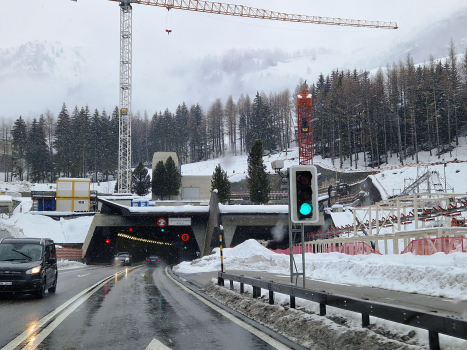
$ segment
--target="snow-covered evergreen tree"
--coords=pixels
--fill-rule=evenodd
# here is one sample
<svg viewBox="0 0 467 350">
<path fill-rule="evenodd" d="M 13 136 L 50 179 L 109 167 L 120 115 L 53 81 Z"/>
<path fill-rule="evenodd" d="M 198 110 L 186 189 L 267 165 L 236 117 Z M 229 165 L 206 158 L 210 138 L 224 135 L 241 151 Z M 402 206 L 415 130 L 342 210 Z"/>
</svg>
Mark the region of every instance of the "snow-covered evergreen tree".
<svg viewBox="0 0 467 350">
<path fill-rule="evenodd" d="M 227 172 L 222 169 L 220 164 L 218 164 L 215 169 L 212 177 L 211 184 L 211 192 L 217 190 L 218 194 L 219 202 L 224 203 L 228 201 L 231 196 L 231 190 L 230 183 L 227 177 Z"/>
<path fill-rule="evenodd" d="M 266 167 L 263 163 L 263 149 L 262 144 L 260 140 L 255 140 L 252 146 L 248 156 L 248 165 L 247 186 L 249 190 L 250 194 L 250 201 L 253 203 L 262 204 L 266 204 L 269 200 L 270 187 L 268 175 L 266 171 Z"/>
</svg>

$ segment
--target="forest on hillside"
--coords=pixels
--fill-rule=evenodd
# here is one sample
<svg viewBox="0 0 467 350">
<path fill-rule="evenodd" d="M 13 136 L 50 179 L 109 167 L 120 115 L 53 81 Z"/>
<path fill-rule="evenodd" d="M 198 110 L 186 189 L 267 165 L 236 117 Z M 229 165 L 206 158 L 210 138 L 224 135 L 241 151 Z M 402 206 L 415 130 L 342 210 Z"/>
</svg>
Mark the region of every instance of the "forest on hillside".
<svg viewBox="0 0 467 350">
<path fill-rule="evenodd" d="M 363 156 L 367 165 L 377 166 L 388 157 L 396 153 L 402 164 L 408 156 L 417 160 L 417 152 L 424 150 L 440 155 L 451 150 L 465 130 L 467 119 L 467 52 L 458 56 L 452 41 L 446 59 L 438 60 L 432 58 L 423 64 L 415 65 L 409 54 L 404 61 L 381 68 L 374 74 L 359 70 L 335 70 L 326 75 L 321 74 L 316 82 L 308 83 L 301 81 L 290 91 L 264 93 L 259 91 L 254 97 L 242 95 L 235 101 L 231 95 L 225 102 L 218 98 L 205 110 L 198 104 L 189 107 L 183 102 L 173 111 L 158 111 L 151 116 L 145 111 L 142 115 L 138 112 L 132 115 L 131 126 L 132 164 L 150 164 L 154 151 L 177 151 L 183 164 L 229 155 L 238 155 L 248 152 L 254 140 L 261 139 L 265 151 L 283 150 L 297 145 L 296 95 L 306 87 L 313 95 L 313 129 L 314 153 L 330 159 L 339 168 L 347 158 L 357 168 L 357 158 Z M 118 156 L 118 107 L 109 114 L 76 106 L 70 113 L 64 102 L 56 119 L 50 111 L 28 122 L 20 116 L 11 127 L 3 126 L 12 133 L 3 138 L 11 140 L 12 158 L 10 176 L 35 182 L 53 181 L 60 176 L 105 178 L 116 173 Z"/>
</svg>

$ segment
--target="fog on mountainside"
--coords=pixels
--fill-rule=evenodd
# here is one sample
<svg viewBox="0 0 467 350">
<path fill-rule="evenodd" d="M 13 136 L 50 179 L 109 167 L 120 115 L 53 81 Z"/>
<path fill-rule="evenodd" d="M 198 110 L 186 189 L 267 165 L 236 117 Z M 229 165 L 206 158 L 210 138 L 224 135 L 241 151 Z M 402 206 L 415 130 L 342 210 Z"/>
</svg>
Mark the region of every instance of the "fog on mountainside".
<svg viewBox="0 0 467 350">
<path fill-rule="evenodd" d="M 467 36 L 463 30 L 467 15 L 467 8 L 433 24 L 428 23 L 413 36 L 378 55 L 371 43 L 356 43 L 355 52 L 348 52 L 330 42 L 325 45 L 315 43 L 311 37 L 301 49 L 289 53 L 279 47 L 268 49 L 233 49 L 196 59 L 180 57 L 176 62 L 166 63 L 164 54 L 150 57 L 151 63 L 144 54 L 134 55 L 133 70 L 133 113 L 146 111 L 150 114 L 167 109 L 174 110 L 182 101 L 189 105 L 198 103 L 206 110 L 218 97 L 224 102 L 230 94 L 237 100 L 241 94 L 254 96 L 258 90 L 266 93 L 293 90 L 300 79 L 315 82 L 320 74 L 327 75 L 334 69 L 369 70 L 405 61 L 409 52 L 415 63 L 428 62 L 431 54 L 434 58 L 447 57 L 449 44 L 452 37 L 457 53 L 463 53 L 467 44 Z M 112 110 L 118 103 L 118 53 L 105 53 L 104 60 L 100 51 L 81 47 L 71 47 L 59 42 L 36 41 L 26 43 L 18 47 L 0 49 L 0 89 L 8 103 L 3 106 L 1 116 L 15 120 L 20 114 L 29 119 L 35 117 L 49 109 L 57 115 L 63 102 L 70 106 L 88 105 L 101 109 Z"/>
<path fill-rule="evenodd" d="M 406 40 L 393 47 L 388 48 L 383 54 L 371 57 L 366 65 L 368 70 L 379 67 L 385 67 L 394 63 L 398 64 L 401 61 L 405 61 L 409 53 L 415 63 L 429 62 L 431 56 L 436 59 L 448 56 L 448 48 L 452 39 L 458 53 L 462 53 L 466 50 L 467 44 L 467 33 L 465 29 L 465 24 L 467 21 L 467 7 L 449 17 L 432 24 L 427 23 L 425 27 L 421 28 L 413 37 Z"/>
</svg>

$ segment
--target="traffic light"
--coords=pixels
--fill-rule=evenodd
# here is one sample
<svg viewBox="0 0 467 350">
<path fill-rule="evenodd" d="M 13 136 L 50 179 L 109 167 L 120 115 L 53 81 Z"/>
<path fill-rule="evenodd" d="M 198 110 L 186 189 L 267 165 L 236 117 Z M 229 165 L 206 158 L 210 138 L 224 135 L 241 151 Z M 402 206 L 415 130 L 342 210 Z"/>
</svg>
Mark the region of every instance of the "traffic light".
<svg viewBox="0 0 467 350">
<path fill-rule="evenodd" d="M 112 241 L 108 238 L 106 238 L 105 241 L 106 244 L 110 244 L 111 242 Z"/>
<path fill-rule="evenodd" d="M 183 241 L 183 249 L 187 249 L 187 242 L 189 239 L 189 235 L 187 233 L 183 233 L 181 236 L 181 240 Z"/>
<path fill-rule="evenodd" d="M 308 133 L 309 131 L 309 126 L 308 119 L 306 118 L 302 118 L 301 128 L 301 132 L 304 133 Z"/>
<path fill-rule="evenodd" d="M 318 206 L 318 197 L 317 174 L 316 166 L 290 166 L 289 173 L 289 186 L 290 209 L 291 221 L 294 223 L 310 224 L 317 223 L 319 219 Z"/>
</svg>

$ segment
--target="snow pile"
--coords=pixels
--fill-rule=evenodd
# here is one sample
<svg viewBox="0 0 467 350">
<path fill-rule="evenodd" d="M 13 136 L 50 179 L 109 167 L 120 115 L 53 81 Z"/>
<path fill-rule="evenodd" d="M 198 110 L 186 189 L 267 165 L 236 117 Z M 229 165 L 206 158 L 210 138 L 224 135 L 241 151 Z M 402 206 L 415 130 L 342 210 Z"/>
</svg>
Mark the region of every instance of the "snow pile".
<svg viewBox="0 0 467 350">
<path fill-rule="evenodd" d="M 57 262 L 57 266 L 59 270 L 63 270 L 74 269 L 79 268 L 86 267 L 86 265 L 82 263 L 76 261 L 72 261 L 65 259 L 59 259 Z"/>
<path fill-rule="evenodd" d="M 379 288 L 404 292 L 415 293 L 452 298 L 462 300 L 467 300 L 467 254 L 461 253 L 454 253 L 447 255 L 440 253 L 429 256 L 416 256 L 411 254 L 395 255 L 363 255 L 351 256 L 339 253 L 314 254 L 306 253 L 306 274 L 308 278 L 327 282 Z M 224 266 L 227 271 L 237 270 L 256 271 L 264 271 L 277 274 L 290 275 L 289 256 L 270 251 L 254 240 L 249 240 L 233 248 L 223 248 Z M 219 248 L 215 248 L 213 254 L 190 262 L 184 262 L 174 267 L 174 271 L 182 273 L 194 273 L 216 271 L 220 271 L 220 255 Z M 299 271 L 301 269 L 301 258 L 297 256 L 296 260 Z"/>
<path fill-rule="evenodd" d="M 28 199 L 23 199 L 21 204 L 15 208 L 13 215 L 9 218 L 0 220 L 0 229 L 8 231 L 12 236 L 17 237 L 51 238 L 58 243 L 83 243 L 87 234 L 89 228 L 93 219 L 92 216 L 79 217 L 67 220 L 62 218 L 58 221 L 46 216 L 38 215 L 32 215 L 28 213 L 32 206 L 32 201 L 29 197 Z"/>
</svg>

